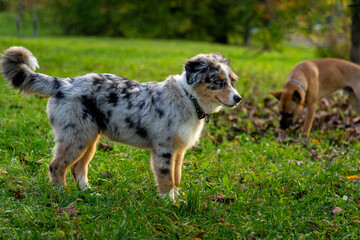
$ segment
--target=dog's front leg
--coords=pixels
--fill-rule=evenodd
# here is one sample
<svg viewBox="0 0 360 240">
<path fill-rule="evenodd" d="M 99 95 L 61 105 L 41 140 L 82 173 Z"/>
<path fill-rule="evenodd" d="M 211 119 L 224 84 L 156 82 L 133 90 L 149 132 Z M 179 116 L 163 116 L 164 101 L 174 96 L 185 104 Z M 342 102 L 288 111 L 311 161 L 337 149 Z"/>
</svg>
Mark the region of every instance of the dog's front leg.
<svg viewBox="0 0 360 240">
<path fill-rule="evenodd" d="M 315 115 L 316 107 L 316 103 L 311 103 L 313 104 L 308 104 L 307 111 L 305 119 L 305 122 L 303 127 L 302 134 L 306 136 L 309 136 L 309 133 L 311 129 L 313 121 Z"/>
<path fill-rule="evenodd" d="M 179 191 L 181 179 L 181 174 L 182 170 L 183 160 L 185 154 L 185 150 L 179 150 L 181 151 L 177 151 L 174 158 L 174 178 L 175 182 L 174 193 L 175 198 L 179 195 Z"/>
<path fill-rule="evenodd" d="M 163 150 L 152 151 L 151 156 L 151 163 L 152 169 L 155 175 L 156 184 L 157 184 L 158 191 L 162 197 L 166 197 L 168 193 L 170 197 L 174 201 L 176 196 L 175 196 L 173 188 L 175 184 L 174 169 L 175 162 L 173 160 L 173 152 L 162 149 Z"/>
</svg>

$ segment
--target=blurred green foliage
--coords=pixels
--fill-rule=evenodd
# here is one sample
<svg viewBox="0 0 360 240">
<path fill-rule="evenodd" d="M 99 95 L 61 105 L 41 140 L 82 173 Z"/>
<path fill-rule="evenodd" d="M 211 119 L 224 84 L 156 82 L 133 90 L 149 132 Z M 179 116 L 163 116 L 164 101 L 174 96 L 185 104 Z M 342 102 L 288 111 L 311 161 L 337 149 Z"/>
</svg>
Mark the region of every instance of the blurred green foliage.
<svg viewBox="0 0 360 240">
<path fill-rule="evenodd" d="M 331 49 L 335 49 L 335 55 L 339 52 L 344 52 L 349 36 L 349 31 L 342 26 L 349 25 L 350 15 L 347 6 L 350 0 L 329 1 L 307 0 L 298 1 L 280 0 L 204 0 L 200 1 L 182 0 L 169 0 L 165 1 L 155 0 L 51 0 L 0 0 L 0 11 L 11 11 L 18 14 L 22 14 L 25 22 L 27 16 L 31 15 L 27 22 L 32 22 L 31 17 L 39 16 L 40 31 L 45 28 L 50 29 L 42 32 L 66 35 L 97 36 L 140 38 L 186 39 L 221 43 L 226 44 L 237 44 L 248 45 L 253 42 L 262 45 L 264 49 L 276 49 L 286 40 L 298 33 L 312 35 L 312 41 L 318 45 L 321 53 L 331 54 Z M 16 17 L 12 15 L 14 22 Z"/>
</svg>

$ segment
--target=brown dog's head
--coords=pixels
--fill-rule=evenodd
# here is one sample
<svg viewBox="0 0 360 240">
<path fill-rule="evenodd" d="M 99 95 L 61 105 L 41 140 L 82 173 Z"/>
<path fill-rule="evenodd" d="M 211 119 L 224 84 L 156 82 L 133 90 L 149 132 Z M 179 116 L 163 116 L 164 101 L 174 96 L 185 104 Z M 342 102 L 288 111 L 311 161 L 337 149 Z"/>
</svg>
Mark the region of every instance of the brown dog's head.
<svg viewBox="0 0 360 240">
<path fill-rule="evenodd" d="M 303 92 L 302 89 L 300 89 L 292 87 L 287 87 L 289 88 L 284 88 L 282 91 L 270 93 L 274 96 L 279 100 L 279 112 L 281 116 L 280 123 L 280 128 L 282 129 L 286 129 L 292 125 L 293 124 L 293 120 L 298 113 L 303 109 L 305 97 Z"/>
</svg>

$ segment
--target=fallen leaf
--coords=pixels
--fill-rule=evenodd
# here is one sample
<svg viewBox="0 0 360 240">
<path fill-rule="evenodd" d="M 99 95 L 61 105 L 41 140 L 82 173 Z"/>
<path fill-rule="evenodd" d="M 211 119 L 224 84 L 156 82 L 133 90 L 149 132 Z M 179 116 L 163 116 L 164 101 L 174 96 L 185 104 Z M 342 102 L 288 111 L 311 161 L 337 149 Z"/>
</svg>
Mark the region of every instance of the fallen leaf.
<svg viewBox="0 0 360 240">
<path fill-rule="evenodd" d="M 25 197 L 25 196 L 18 187 L 16 190 L 11 190 L 10 188 L 9 192 L 11 192 L 14 197 L 19 200 L 24 199 Z"/>
<path fill-rule="evenodd" d="M 213 219 L 217 222 L 220 223 L 225 226 L 229 226 L 230 224 L 222 219 L 216 220 L 218 219 Z"/>
<path fill-rule="evenodd" d="M 223 203 L 224 204 L 228 205 L 229 204 L 235 200 L 234 198 L 226 198 L 224 195 L 220 194 L 216 194 L 208 196 L 208 199 L 212 200 L 218 203 L 219 204 Z"/>
<path fill-rule="evenodd" d="M 318 145 L 320 145 L 320 141 L 316 139 L 312 138 L 310 140 L 313 144 Z"/>
<path fill-rule="evenodd" d="M 316 231 L 320 230 L 320 227 L 317 223 L 313 222 L 308 222 L 309 226 L 311 231 Z"/>
<path fill-rule="evenodd" d="M 98 149 L 102 151 L 107 151 L 105 152 L 112 151 L 113 150 L 113 146 L 112 148 L 111 146 L 101 142 L 100 141 Z"/>
<path fill-rule="evenodd" d="M 355 175 L 351 175 L 346 177 L 349 179 L 359 179 L 359 176 Z"/>
<path fill-rule="evenodd" d="M 231 141 L 235 139 L 235 136 L 233 134 L 229 133 L 228 133 L 226 137 L 228 141 Z"/>
<path fill-rule="evenodd" d="M 339 214 L 340 216 L 342 213 L 342 209 L 341 208 L 336 206 L 332 206 L 332 213 L 335 215 Z"/>
<path fill-rule="evenodd" d="M 79 211 L 76 209 L 75 202 L 70 203 L 67 207 L 60 208 L 62 207 L 56 209 L 56 211 L 60 216 L 64 216 L 64 212 L 65 212 L 70 216 L 68 217 L 73 217 L 79 214 Z"/>
</svg>

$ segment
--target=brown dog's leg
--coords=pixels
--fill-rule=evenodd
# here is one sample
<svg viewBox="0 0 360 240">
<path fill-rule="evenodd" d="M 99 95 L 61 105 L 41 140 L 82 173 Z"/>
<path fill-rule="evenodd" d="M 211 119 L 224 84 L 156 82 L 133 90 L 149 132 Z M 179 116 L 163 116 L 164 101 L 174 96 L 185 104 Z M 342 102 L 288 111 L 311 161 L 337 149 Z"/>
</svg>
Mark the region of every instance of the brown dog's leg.
<svg viewBox="0 0 360 240">
<path fill-rule="evenodd" d="M 72 174 L 76 182 L 81 190 L 85 190 L 90 187 L 88 183 L 88 176 L 87 178 L 88 170 L 88 165 L 90 161 L 91 161 L 96 150 L 96 145 L 100 137 L 100 135 L 98 135 L 89 145 L 80 159 L 74 164 L 71 167 Z"/>
<path fill-rule="evenodd" d="M 313 120 L 315 115 L 316 107 L 316 103 L 312 103 L 314 104 L 309 104 L 307 108 L 307 114 L 306 112 L 305 122 L 303 127 L 302 134 L 308 136 L 312 126 Z"/>
<path fill-rule="evenodd" d="M 349 101 L 351 105 L 358 115 L 360 116 L 360 88 L 358 89 L 353 89 L 354 92 L 350 92 L 349 97 Z"/>
</svg>

